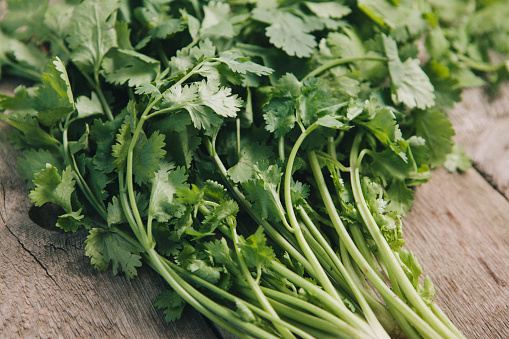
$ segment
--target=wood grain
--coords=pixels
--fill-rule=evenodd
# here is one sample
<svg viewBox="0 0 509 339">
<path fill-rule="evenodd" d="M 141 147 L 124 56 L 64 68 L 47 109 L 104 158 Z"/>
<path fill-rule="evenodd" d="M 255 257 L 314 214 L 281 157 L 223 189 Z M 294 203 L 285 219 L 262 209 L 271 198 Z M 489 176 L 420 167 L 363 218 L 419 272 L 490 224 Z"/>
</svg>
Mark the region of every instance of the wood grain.
<svg viewBox="0 0 509 339">
<path fill-rule="evenodd" d="M 408 248 L 414 251 L 424 268 L 433 279 L 438 295 L 438 303 L 468 338 L 509 338 L 509 147 L 509 85 L 504 84 L 494 97 L 478 88 L 465 90 L 463 100 L 449 114 L 457 134 L 454 140 L 466 149 L 467 154 L 474 160 L 474 168 L 460 174 L 451 174 L 441 170 L 434 170 L 432 181 L 416 189 L 416 199 L 413 210 L 405 220 L 404 230 Z"/>
</svg>

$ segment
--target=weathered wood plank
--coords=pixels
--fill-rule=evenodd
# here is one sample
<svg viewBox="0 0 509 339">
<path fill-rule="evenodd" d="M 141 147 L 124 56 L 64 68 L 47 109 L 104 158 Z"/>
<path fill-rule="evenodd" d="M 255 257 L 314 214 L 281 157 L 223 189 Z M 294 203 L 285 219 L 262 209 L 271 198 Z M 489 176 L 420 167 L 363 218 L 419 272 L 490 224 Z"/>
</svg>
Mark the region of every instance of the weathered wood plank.
<svg viewBox="0 0 509 339">
<path fill-rule="evenodd" d="M 17 154 L 7 141 L 7 125 L 0 122 L 0 249 L 0 338 L 80 338 L 84 337 L 131 338 L 216 338 L 215 334 L 199 314 L 190 308 L 186 310 L 181 320 L 171 324 L 165 323 L 163 314 L 152 306 L 157 296 L 165 287 L 165 283 L 148 269 L 142 269 L 137 279 L 129 280 L 124 276 L 114 277 L 110 272 L 100 273 L 94 270 L 84 252 L 85 231 L 80 231 L 75 234 L 66 234 L 43 229 L 29 220 L 28 215 L 30 206 L 25 183 L 21 180 L 15 168 Z"/>
<path fill-rule="evenodd" d="M 480 88 L 467 89 L 464 93 L 461 101 L 449 115 L 456 131 L 455 141 L 466 148 L 467 153 L 473 160 L 477 169 L 481 172 L 492 185 L 509 198 L 509 132 L 509 88 L 509 84 L 505 83 L 495 94 L 490 95 Z"/>
<path fill-rule="evenodd" d="M 404 236 L 408 242 L 405 248 L 413 250 L 427 274 L 432 278 L 438 295 L 437 302 L 450 318 L 468 338 L 509 338 L 509 268 L 509 202 L 488 183 L 473 168 L 462 174 L 451 174 L 441 170 L 436 170 L 431 181 L 417 189 L 414 207 L 404 224 Z"/>
</svg>

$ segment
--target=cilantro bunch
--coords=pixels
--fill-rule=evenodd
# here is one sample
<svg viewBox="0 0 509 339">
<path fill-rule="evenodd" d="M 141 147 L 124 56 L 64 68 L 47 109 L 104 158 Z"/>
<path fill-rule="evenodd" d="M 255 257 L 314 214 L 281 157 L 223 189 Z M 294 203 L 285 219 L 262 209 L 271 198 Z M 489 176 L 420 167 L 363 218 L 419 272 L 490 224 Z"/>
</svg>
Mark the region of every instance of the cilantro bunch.
<svg viewBox="0 0 509 339">
<path fill-rule="evenodd" d="M 499 83 L 507 76 L 509 31 L 502 1 L 481 2 L 456 0 L 451 2 L 370 0 L 348 1 L 278 1 L 234 0 L 228 1 L 92 0 L 49 3 L 44 0 L 7 1 L 7 13 L 0 22 L 0 70 L 33 82 L 17 88 L 13 96 L 0 94 L 1 118 L 14 127 L 9 139 L 22 153 L 17 166 L 31 191 L 29 196 L 35 205 L 56 204 L 61 210 L 56 226 L 69 233 L 87 229 L 86 252 L 95 268 L 135 278 L 140 265 L 149 265 L 167 281 L 169 288 L 154 304 L 163 310 L 168 322 L 179 318 L 187 304 L 238 337 L 367 338 L 460 338 L 464 337 L 434 302 L 435 290 L 413 254 L 404 249 L 402 217 L 411 209 L 414 187 L 429 180 L 432 168 L 444 165 L 450 170 L 465 169 L 470 163 L 451 139 L 455 132 L 444 111 L 459 101 L 462 87 Z M 495 19 L 483 26 L 487 16 Z"/>
</svg>

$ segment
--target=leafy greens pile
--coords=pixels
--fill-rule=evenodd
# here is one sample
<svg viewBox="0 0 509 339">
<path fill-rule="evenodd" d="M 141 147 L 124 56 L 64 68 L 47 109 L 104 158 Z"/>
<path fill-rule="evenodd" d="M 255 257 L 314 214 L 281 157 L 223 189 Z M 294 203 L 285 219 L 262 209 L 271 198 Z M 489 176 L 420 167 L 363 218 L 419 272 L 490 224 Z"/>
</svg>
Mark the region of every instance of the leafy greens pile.
<svg viewBox="0 0 509 339">
<path fill-rule="evenodd" d="M 234 0 L 226 1 L 104 0 L 66 1 L 50 5 L 44 0 L 7 1 L 7 13 L 0 22 L 0 64 L 2 72 L 31 80 L 33 85 L 20 85 L 12 96 L 0 94 L 1 118 L 14 127 L 9 139 L 22 154 L 17 167 L 31 189 L 30 196 L 35 205 L 56 204 L 62 209 L 56 225 L 69 233 L 87 228 L 86 253 L 95 268 L 134 278 L 141 264 L 149 265 L 168 282 L 169 288 L 155 303 L 170 321 L 178 319 L 187 304 L 238 337 L 298 338 L 460 338 L 464 337 L 433 301 L 435 290 L 413 254 L 403 248 L 401 218 L 412 208 L 413 187 L 429 180 L 431 168 L 444 165 L 451 171 L 468 168 L 469 162 L 451 140 L 454 132 L 445 112 L 460 100 L 461 88 L 499 83 L 506 77 L 508 63 L 499 59 L 509 51 L 508 7 L 504 1 L 427 1 L 395 0 L 321 1 Z"/>
</svg>

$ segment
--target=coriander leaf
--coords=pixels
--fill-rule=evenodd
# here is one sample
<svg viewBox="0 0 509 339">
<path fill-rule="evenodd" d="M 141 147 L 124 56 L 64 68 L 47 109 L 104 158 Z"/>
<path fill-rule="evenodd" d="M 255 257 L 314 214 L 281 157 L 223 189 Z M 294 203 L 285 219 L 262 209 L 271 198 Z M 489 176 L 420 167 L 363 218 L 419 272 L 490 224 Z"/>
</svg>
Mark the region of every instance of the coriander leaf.
<svg viewBox="0 0 509 339">
<path fill-rule="evenodd" d="M 124 123 L 120 128 L 116 136 L 117 143 L 111 146 L 111 153 L 114 158 L 116 158 L 112 163 L 114 167 L 118 171 L 122 171 L 125 169 L 129 147 L 129 145 L 132 139 L 131 127 L 129 123 Z"/>
<path fill-rule="evenodd" d="M 404 181 L 400 180 L 393 180 L 393 181 L 386 191 L 385 199 L 389 201 L 389 202 L 386 208 L 389 211 L 393 211 L 403 216 L 409 211 L 413 203 L 414 196 L 414 192 L 410 188 L 405 185 Z"/>
<path fill-rule="evenodd" d="M 53 152 L 49 150 L 29 148 L 23 151 L 23 157 L 18 158 L 18 170 L 22 178 L 27 181 L 28 188 L 33 189 L 35 186 L 32 180 L 34 179 L 34 174 L 37 173 L 46 168 L 46 164 L 48 163 L 58 169 L 63 168 L 61 156 L 57 153 Z"/>
<path fill-rule="evenodd" d="M 266 244 L 266 238 L 263 232 L 263 228 L 259 227 L 255 233 L 250 236 L 244 241 L 239 243 L 239 247 L 243 256 L 244 256 L 246 263 L 249 267 L 257 268 L 263 266 L 276 258 L 273 249 Z"/>
<path fill-rule="evenodd" d="M 319 2 L 309 2 L 307 1 L 303 3 L 316 15 L 321 17 L 334 18 L 338 19 L 343 17 L 351 13 L 352 9 L 349 7 L 338 2 L 333 1 Z"/>
<path fill-rule="evenodd" d="M 53 146 L 59 146 L 59 141 L 54 138 L 41 128 L 37 119 L 29 115 L 19 116 L 13 115 L 9 115 L 5 121 L 20 131 L 17 133 L 15 139 L 11 141 L 22 147 L 26 144 L 37 148 Z"/>
<path fill-rule="evenodd" d="M 98 170 L 107 173 L 112 172 L 115 168 L 114 163 L 116 159 L 112 156 L 112 146 L 115 141 L 115 137 L 124 120 L 126 112 L 126 109 L 123 113 L 116 115 L 113 121 L 108 121 L 104 122 L 99 119 L 95 120 L 90 129 L 90 138 L 97 146 L 96 153 L 93 158 L 94 164 Z"/>
<path fill-rule="evenodd" d="M 241 99 L 231 93 L 231 88 L 222 87 L 215 81 L 208 81 L 204 80 L 201 82 L 183 86 L 178 85 L 173 87 L 164 94 L 164 104 L 173 107 L 181 108 L 187 110 L 191 117 L 196 128 L 205 130 L 210 132 L 210 128 L 221 123 L 222 121 L 221 117 L 235 117 L 242 104 Z"/>
<path fill-rule="evenodd" d="M 232 23 L 227 20 L 230 15 L 230 7 L 228 3 L 225 3 L 212 1 L 203 7 L 204 15 L 203 21 L 201 23 L 200 31 L 200 35 L 202 38 L 207 36 L 211 37 L 220 38 L 231 38 L 235 36 L 234 29 Z"/>
<path fill-rule="evenodd" d="M 270 25 L 266 29 L 266 34 L 272 44 L 279 48 L 283 49 L 288 55 L 294 55 L 300 58 L 305 57 L 309 57 L 313 52 L 313 50 L 317 44 L 313 35 L 309 34 L 310 30 L 302 19 L 294 14 L 277 9 L 267 9 L 257 8 L 252 11 L 253 19 Z"/>
<path fill-rule="evenodd" d="M 76 65 L 82 70 L 86 72 L 91 73 L 98 70 L 105 55 L 109 50 L 117 45 L 116 40 L 115 23 L 116 17 L 115 12 L 118 7 L 117 1 L 101 0 L 86 0 L 74 8 L 67 38 L 68 45 L 72 51 L 71 58 Z"/>
<path fill-rule="evenodd" d="M 240 272 L 235 259 L 235 255 L 228 245 L 225 238 L 220 238 L 222 239 L 217 239 L 213 242 L 207 242 L 205 245 L 207 251 L 212 259 L 216 264 L 220 264 L 225 266 L 228 272 L 231 272 L 235 276 L 239 276 Z"/>
<path fill-rule="evenodd" d="M 104 72 L 104 76 L 106 81 L 117 85 L 121 85 L 127 82 L 130 87 L 137 87 L 152 81 L 159 75 L 160 67 L 159 61 L 136 51 L 127 49 L 115 49 L 114 51 L 109 53 L 103 60 L 102 65 Z"/>
<path fill-rule="evenodd" d="M 422 14 L 416 6 L 412 6 L 410 2 L 406 2 L 396 5 L 387 0 L 358 0 L 358 7 L 375 22 L 382 27 L 388 27 L 392 29 L 391 35 L 397 37 L 397 40 L 402 41 L 407 40 L 411 36 L 415 36 L 424 31 L 427 26 Z"/>
<path fill-rule="evenodd" d="M 391 82 L 392 99 L 398 104 L 402 103 L 411 108 L 419 108 L 423 109 L 434 106 L 435 102 L 434 88 L 428 77 L 419 66 L 419 60 L 408 58 L 405 62 L 401 62 L 398 53 L 398 47 L 393 39 L 383 35 L 383 40 L 386 54 L 388 59 Z"/>
<path fill-rule="evenodd" d="M 295 110 L 295 101 L 287 98 L 273 98 L 264 107 L 265 114 L 263 116 L 266 124 L 265 127 L 269 132 L 274 133 L 275 137 L 279 138 L 282 137 L 292 130 L 294 126 L 296 121 Z"/>
<path fill-rule="evenodd" d="M 216 54 L 216 48 L 208 38 L 204 40 L 200 41 L 198 45 L 188 49 L 187 48 L 178 50 L 175 56 L 172 57 L 169 62 L 169 66 L 171 67 L 171 74 L 173 75 L 187 70 L 194 66 L 199 60 L 209 59 L 214 57 Z"/>
<path fill-rule="evenodd" d="M 62 61 L 58 57 L 54 57 L 47 66 L 46 71 L 42 74 L 41 79 L 42 82 L 46 87 L 51 88 L 60 96 L 62 103 L 60 107 L 74 107 L 74 101 L 70 83 L 68 75 L 65 66 Z"/>
<path fill-rule="evenodd" d="M 167 1 L 143 1 L 143 6 L 139 7 L 134 10 L 134 14 L 139 21 L 149 29 L 148 35 L 160 39 L 165 39 L 185 29 L 185 22 L 181 19 L 172 17 L 169 13 L 169 6 Z"/>
<path fill-rule="evenodd" d="M 444 167 L 450 172 L 461 171 L 465 171 L 472 167 L 472 160 L 466 154 L 464 148 L 454 143 L 451 153 L 448 154 L 444 163 Z"/>
<path fill-rule="evenodd" d="M 274 155 L 271 148 L 268 146 L 257 143 L 250 143 L 243 147 L 240 154 L 239 161 L 233 166 L 228 170 L 228 174 L 234 182 L 244 182 L 250 179 L 256 178 L 254 171 L 253 173 L 254 165 L 261 161 L 273 159 Z"/>
<path fill-rule="evenodd" d="M 114 224 L 120 224 L 126 222 L 127 220 L 124 213 L 119 199 L 115 196 L 113 196 L 112 201 L 108 204 L 107 211 L 107 222 L 109 227 Z"/>
<path fill-rule="evenodd" d="M 151 178 L 152 187 L 148 211 L 149 216 L 155 218 L 160 222 L 167 222 L 173 217 L 178 217 L 182 216 L 185 209 L 183 206 L 179 206 L 174 195 L 176 194 L 179 189 L 187 186 L 185 183 L 187 179 L 187 175 L 185 173 L 185 169 L 181 167 L 174 169 L 174 165 L 170 163 L 163 163 L 152 179 Z"/>
<path fill-rule="evenodd" d="M 159 295 L 154 305 L 157 308 L 163 310 L 165 317 L 165 322 L 173 322 L 181 318 L 183 311 L 187 304 L 185 300 L 180 297 L 180 295 L 174 291 L 167 290 Z"/>
<path fill-rule="evenodd" d="M 219 57 L 214 59 L 221 62 L 225 64 L 234 72 L 242 74 L 252 73 L 259 76 L 272 74 L 273 70 L 272 69 L 256 63 L 250 60 L 250 58 L 243 55 L 236 51 L 232 50 L 228 50 L 220 53 Z"/>
<path fill-rule="evenodd" d="M 108 269 L 110 262 L 112 266 L 113 274 L 116 275 L 121 272 L 124 272 L 128 278 L 133 279 L 137 274 L 137 268 L 142 266 L 140 253 L 143 251 L 140 245 L 135 245 L 125 239 L 117 233 L 107 229 L 97 228 L 92 228 L 85 242 L 85 254 L 91 258 L 92 265 L 99 271 L 104 271 Z"/>
<path fill-rule="evenodd" d="M 215 267 L 210 265 L 206 260 L 193 258 L 186 267 L 189 271 L 207 281 L 213 284 L 215 284 L 219 281 L 220 277 L 220 273 L 223 271 L 223 267 Z"/>
<path fill-rule="evenodd" d="M 210 214 L 207 215 L 202 224 L 202 229 L 199 231 L 203 233 L 205 232 L 210 233 L 212 232 L 229 217 L 235 217 L 238 212 L 239 208 L 236 202 L 232 200 L 228 200 L 213 208 Z"/>
<path fill-rule="evenodd" d="M 97 92 L 92 92 L 90 98 L 84 95 L 80 96 L 76 99 L 76 109 L 78 114 L 77 117 L 78 119 L 85 118 L 95 115 L 104 114 L 103 107 L 96 93 Z"/>
<path fill-rule="evenodd" d="M 262 218 L 276 221 L 279 220 L 281 211 L 279 210 L 280 206 L 279 195 L 278 190 L 281 180 L 282 173 L 280 168 L 276 165 L 269 165 L 269 163 L 266 159 L 254 165 L 255 178 L 243 183 L 242 187 L 247 191 L 246 198 L 253 203 L 253 208 Z"/>
<path fill-rule="evenodd" d="M 396 132 L 398 128 L 395 115 L 391 109 L 386 107 L 377 107 L 375 110 L 374 115 L 367 121 L 362 124 L 369 129 L 384 145 L 388 146 L 395 142 L 397 134 Z"/>
<path fill-rule="evenodd" d="M 147 183 L 154 177 L 154 173 L 158 170 L 160 162 L 166 153 L 164 149 L 165 145 L 166 145 L 164 141 L 165 137 L 157 131 L 154 131 L 148 140 L 143 132 L 140 135 L 134 149 L 133 160 L 133 171 L 135 182 L 139 184 Z"/>
<path fill-rule="evenodd" d="M 430 152 L 430 162 L 432 167 L 439 167 L 446 159 L 447 154 L 451 152 L 453 147 L 452 138 L 455 134 L 452 124 L 444 113 L 437 109 L 431 109 L 426 111 L 417 110 L 411 113 L 414 119 L 414 125 L 416 129 L 415 135 L 422 137 L 426 140 L 426 144 Z"/>
<path fill-rule="evenodd" d="M 62 207 L 66 212 L 71 213 L 73 210 L 71 203 L 71 196 L 75 189 L 75 183 L 71 169 L 69 165 L 62 173 L 62 176 L 59 175 L 56 167 L 48 163 L 44 169 L 34 175 L 34 181 L 35 189 L 30 192 L 29 196 L 36 206 L 41 206 L 45 203 L 50 202 L 54 203 Z"/>
</svg>

